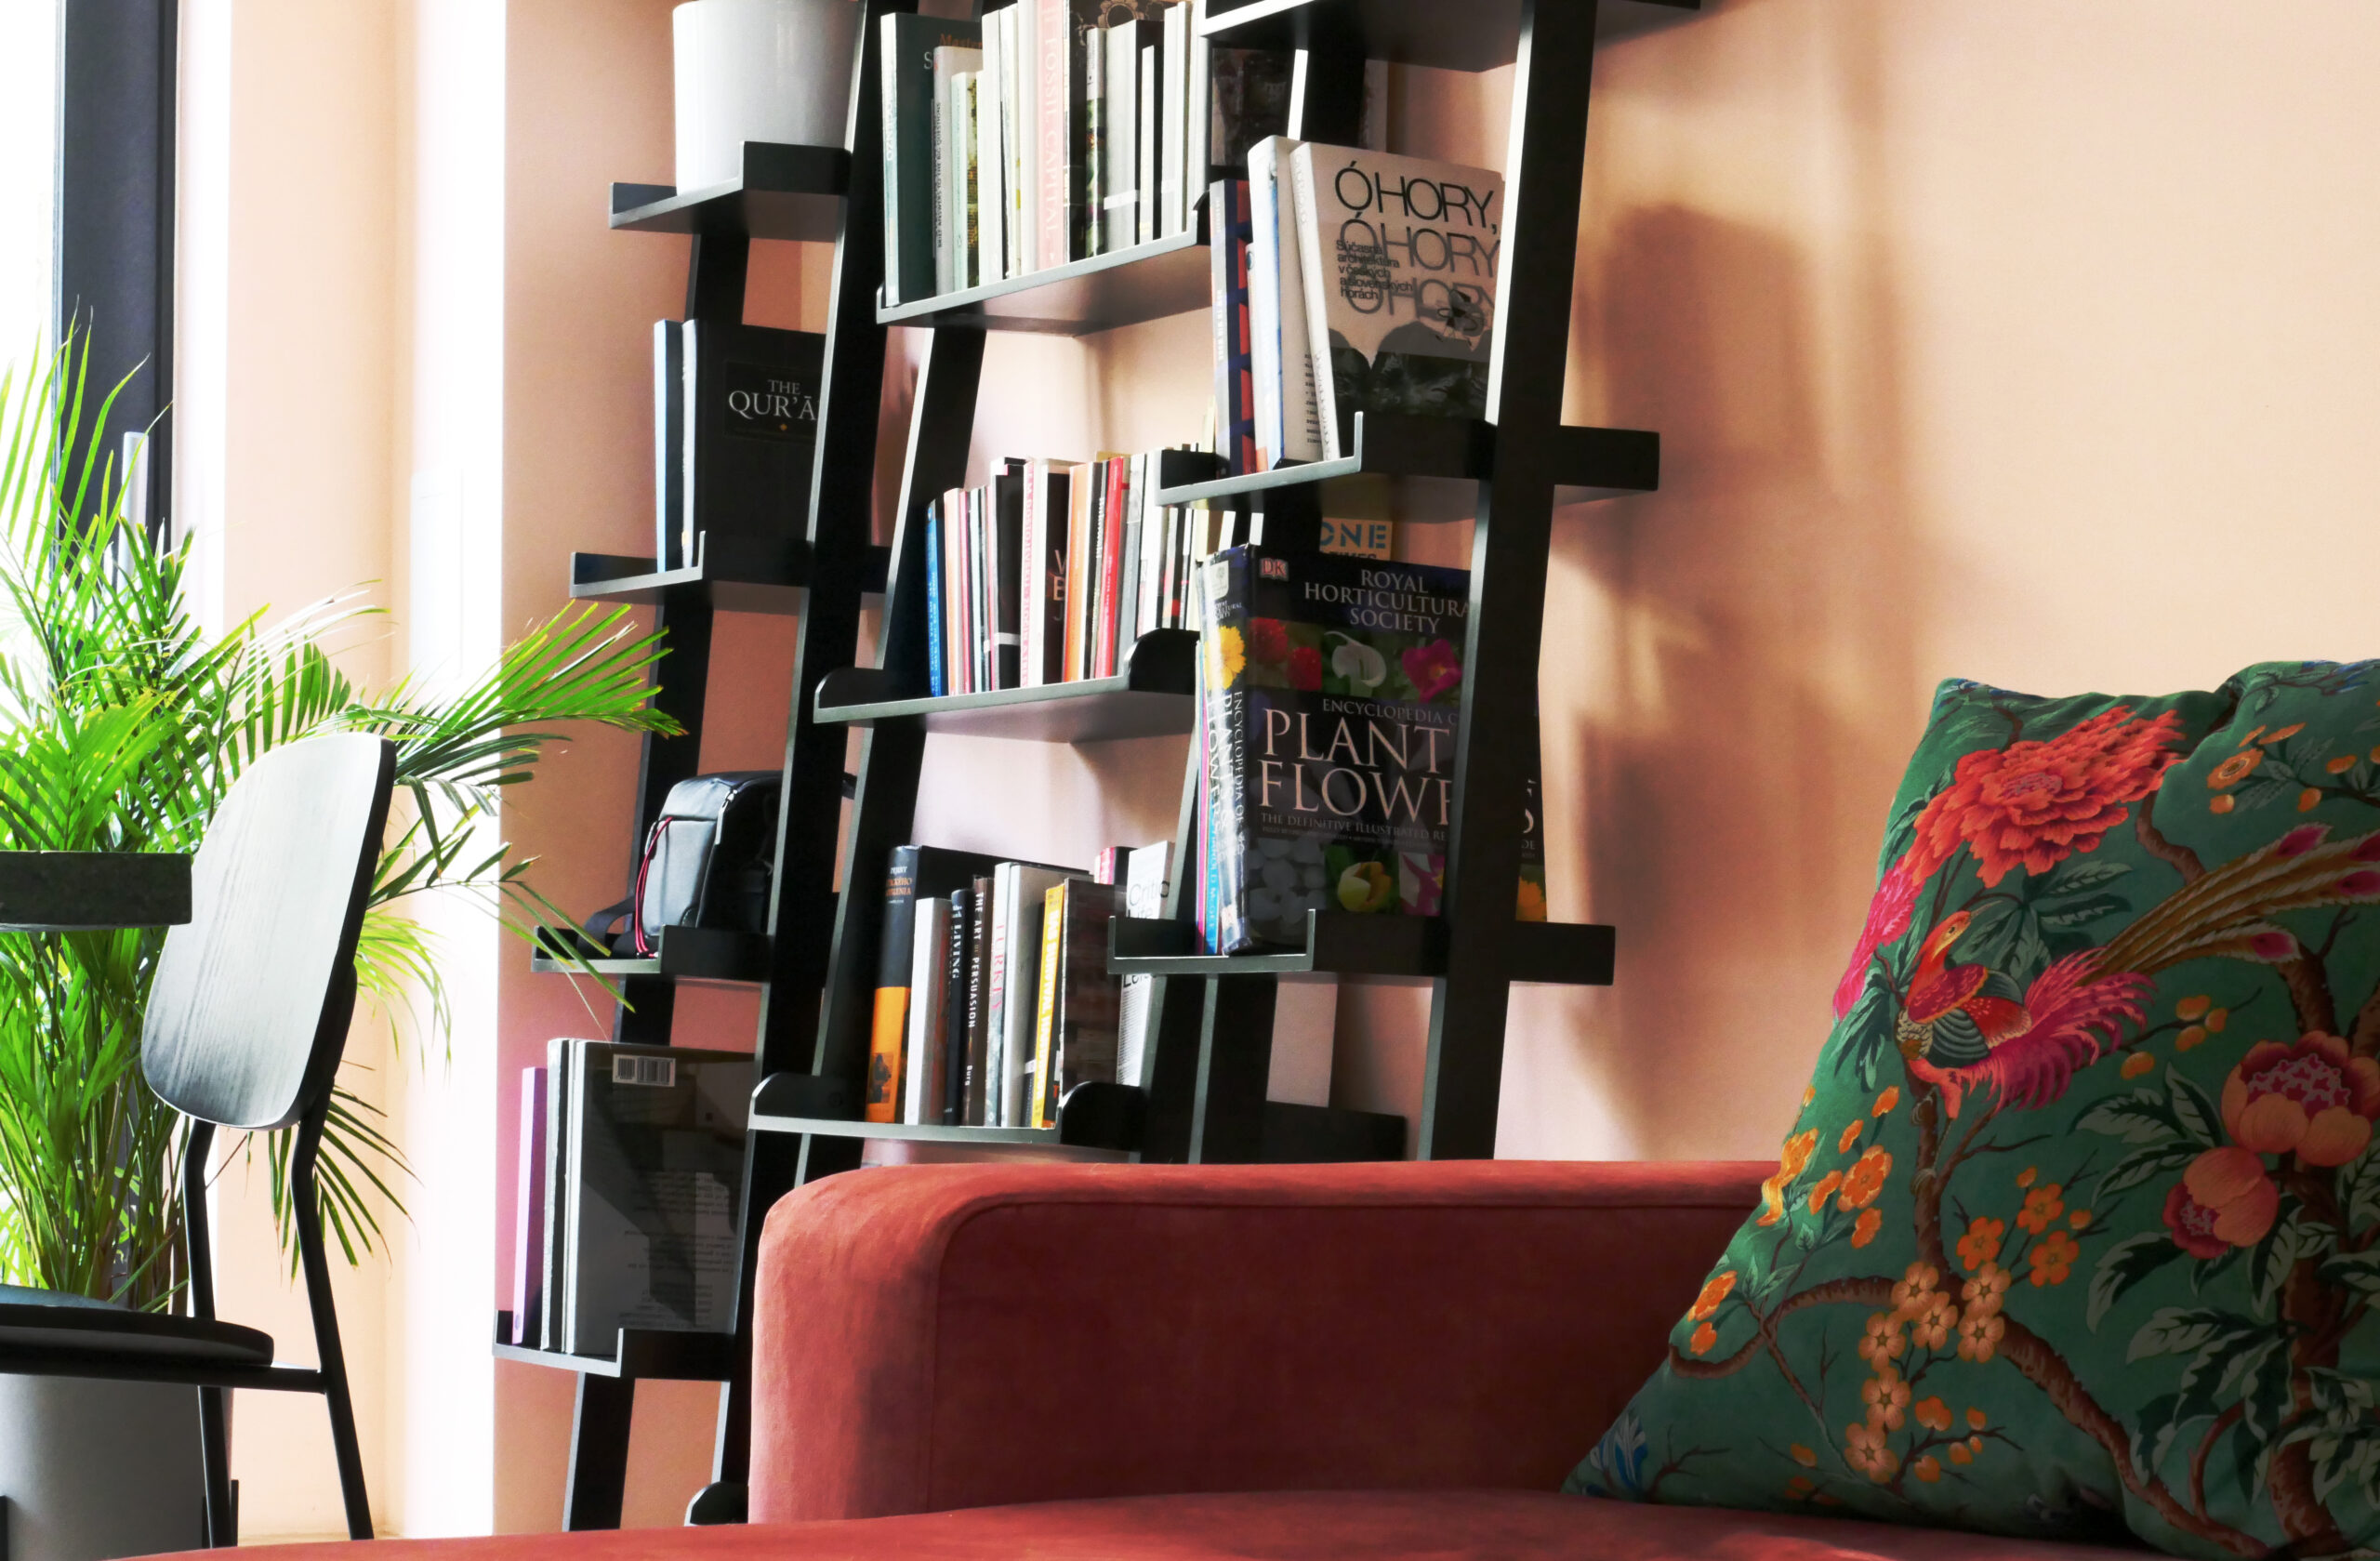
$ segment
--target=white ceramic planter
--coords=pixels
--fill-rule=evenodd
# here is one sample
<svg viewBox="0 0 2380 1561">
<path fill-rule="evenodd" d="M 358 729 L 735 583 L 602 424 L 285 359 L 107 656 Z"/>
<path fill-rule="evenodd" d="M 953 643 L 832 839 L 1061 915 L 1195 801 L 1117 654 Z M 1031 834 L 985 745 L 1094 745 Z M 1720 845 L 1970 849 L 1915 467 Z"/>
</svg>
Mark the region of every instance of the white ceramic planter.
<svg viewBox="0 0 2380 1561">
<path fill-rule="evenodd" d="M 6 1548 L 8 1561 L 97 1561 L 205 1546 L 204 1488 L 196 1389 L 191 1386 L 0 1374 L 0 1494 L 7 1498 Z"/>
<path fill-rule="evenodd" d="M 689 0 L 673 10 L 677 188 L 684 192 L 741 178 L 743 144 L 748 140 L 840 147 L 845 140 L 857 31 L 864 7 L 854 0 Z"/>
</svg>

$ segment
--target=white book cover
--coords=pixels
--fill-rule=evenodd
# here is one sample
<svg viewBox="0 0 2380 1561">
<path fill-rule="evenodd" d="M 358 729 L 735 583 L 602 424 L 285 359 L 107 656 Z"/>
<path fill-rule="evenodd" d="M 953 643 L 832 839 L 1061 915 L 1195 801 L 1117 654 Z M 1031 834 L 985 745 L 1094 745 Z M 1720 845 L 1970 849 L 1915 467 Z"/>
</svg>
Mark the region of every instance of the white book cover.
<svg viewBox="0 0 2380 1561">
<path fill-rule="evenodd" d="M 682 450 L 681 488 L 682 506 L 680 561 L 686 567 L 699 564 L 701 539 L 697 523 L 697 494 L 699 472 L 695 457 L 697 440 L 697 362 L 699 347 L 697 323 L 689 319 L 681 326 L 681 419 Z"/>
<path fill-rule="evenodd" d="M 1137 149 L 1139 201 L 1137 229 L 1138 242 L 1151 243 L 1160 234 L 1161 193 L 1160 188 L 1161 147 L 1160 48 L 1156 42 L 1144 42 L 1141 48 Z"/>
<path fill-rule="evenodd" d="M 1074 133 L 1077 118 L 1070 102 L 1076 29 L 1068 0 L 1034 0 L 1036 47 L 1034 143 L 1036 150 L 1036 251 L 1041 269 L 1062 265 L 1069 261 L 1074 194 Z"/>
<path fill-rule="evenodd" d="M 1026 161 L 1025 137 L 1029 122 L 1024 114 L 1024 84 L 1030 77 L 1025 60 L 1024 25 L 1029 7 L 1019 5 L 1005 8 L 1001 50 L 1001 105 L 1006 273 L 1012 277 L 1025 274 L 1028 240 L 1025 217 L 1031 201 L 1023 180 Z"/>
<path fill-rule="evenodd" d="M 1040 239 L 1043 151 L 1039 126 L 1042 63 L 1041 7 L 1038 0 L 1023 0 L 1010 7 L 1012 49 L 1012 124 L 1016 135 L 1011 161 L 1015 175 L 1014 205 L 1018 273 L 1026 275 L 1041 268 Z"/>
<path fill-rule="evenodd" d="M 1250 150 L 1251 198 L 1256 194 L 1253 171 L 1263 166 L 1269 199 L 1257 216 L 1258 228 L 1272 234 L 1272 263 L 1263 275 L 1274 318 L 1267 327 L 1265 344 L 1276 355 L 1280 368 L 1270 383 L 1275 401 L 1270 436 L 1276 443 L 1265 454 L 1275 466 L 1283 461 L 1313 462 L 1328 458 L 1319 412 L 1311 337 L 1307 323 L 1308 295 L 1302 242 L 1294 205 L 1291 175 L 1295 155 L 1306 143 L 1271 137 Z M 1268 435 L 1260 424 L 1260 444 Z M 1251 294 L 1258 284 L 1251 275 Z"/>
<path fill-rule="evenodd" d="M 1150 1001 L 1154 977 L 1131 976 L 1124 979 L 1119 1014 L 1117 1081 L 1129 1086 L 1145 1087 L 1144 1070 L 1156 1017 Z M 1170 840 L 1127 852 L 1124 874 L 1124 915 L 1136 919 L 1157 919 L 1162 917 L 1173 847 Z"/>
<path fill-rule="evenodd" d="M 1250 233 L 1249 262 L 1249 312 L 1252 415 L 1259 469 L 1268 470 L 1278 464 L 1282 444 L 1280 422 L 1282 403 L 1281 308 L 1278 191 L 1286 150 L 1298 144 L 1276 136 L 1258 142 L 1249 152 Z"/>
<path fill-rule="evenodd" d="M 951 909 L 947 898 L 930 894 L 916 901 L 903 1077 L 906 1095 L 901 1120 L 911 1125 L 940 1123 L 945 1083 L 944 1012 L 941 999 L 946 988 L 947 942 Z"/>
<path fill-rule="evenodd" d="M 978 226 L 981 282 L 987 284 L 1008 277 L 1007 217 L 1008 203 L 1003 83 L 1009 11 L 1000 10 L 988 13 L 984 20 L 985 62 L 976 86 L 978 179 Z"/>
<path fill-rule="evenodd" d="M 899 151 L 899 81 L 902 61 L 893 14 L 880 16 L 879 50 L 880 122 L 879 143 L 882 158 L 882 207 L 884 275 L 880 289 L 880 304 L 893 308 L 902 302 L 899 257 L 901 237 L 899 218 L 903 196 Z"/>
<path fill-rule="evenodd" d="M 1342 426 L 1355 410 L 1455 417 L 1485 417 L 1491 361 L 1503 200 L 1503 178 L 1492 171 L 1380 152 L 1307 146 L 1291 158 L 1301 245 L 1310 262 L 1304 267 L 1308 334 L 1314 360 L 1317 415 L 1327 459 L 1341 456 Z"/>
<path fill-rule="evenodd" d="M 1136 20 L 1112 23 L 1104 31 L 1104 53 L 1101 152 L 1103 249 L 1110 253 L 1131 247 L 1138 240 L 1139 157 L 1138 152 L 1141 25 Z"/>
<path fill-rule="evenodd" d="M 1005 920 L 995 921 L 994 937 L 1005 939 L 1005 955 L 996 948 L 993 958 L 1005 968 L 1002 1001 L 996 1014 L 1002 1063 L 992 1075 L 1001 1085 L 1001 1126 L 1027 1125 L 1025 1091 L 1036 1043 L 1044 899 L 1047 891 L 1072 876 L 1062 870 L 1014 864 L 1001 864 L 994 898 L 1007 906 Z"/>
<path fill-rule="evenodd" d="M 1173 236 L 1183 231 L 1189 207 L 1187 154 L 1189 110 L 1190 6 L 1177 3 L 1163 13 L 1160 56 L 1161 147 L 1162 166 L 1160 174 L 1161 229 L 1158 236 Z"/>
<path fill-rule="evenodd" d="M 1188 50 L 1185 142 L 1184 229 L 1189 228 L 1192 212 L 1205 194 L 1212 174 L 1210 49 L 1208 40 L 1198 33 L 1195 12 L 1186 30 Z M 1182 9 L 1192 10 L 1186 3 Z"/>
</svg>

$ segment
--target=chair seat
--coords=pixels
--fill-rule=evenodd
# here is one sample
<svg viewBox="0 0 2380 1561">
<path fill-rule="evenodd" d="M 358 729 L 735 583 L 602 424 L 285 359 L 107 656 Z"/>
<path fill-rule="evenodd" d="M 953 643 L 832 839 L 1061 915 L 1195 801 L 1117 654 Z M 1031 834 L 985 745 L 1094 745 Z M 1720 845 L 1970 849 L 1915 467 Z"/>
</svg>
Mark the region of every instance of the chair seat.
<svg viewBox="0 0 2380 1561">
<path fill-rule="evenodd" d="M 155 1363 L 271 1365 L 274 1357 L 274 1341 L 260 1331 L 231 1323 L 140 1311 L 73 1294 L 0 1284 L 0 1372 L 7 1369 L 9 1356 L 20 1352 L 102 1354 L 121 1359 Z"/>
</svg>

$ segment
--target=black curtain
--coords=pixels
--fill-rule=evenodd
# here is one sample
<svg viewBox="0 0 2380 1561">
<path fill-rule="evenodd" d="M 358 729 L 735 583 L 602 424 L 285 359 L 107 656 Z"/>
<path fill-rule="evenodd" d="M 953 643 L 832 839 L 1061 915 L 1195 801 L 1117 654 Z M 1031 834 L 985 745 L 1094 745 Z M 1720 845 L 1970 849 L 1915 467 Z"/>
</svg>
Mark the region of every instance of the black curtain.
<svg viewBox="0 0 2380 1561">
<path fill-rule="evenodd" d="M 90 342 L 90 382 L 100 391 L 133 375 L 110 416 L 107 449 L 121 457 L 126 434 L 150 430 L 145 492 L 135 496 L 153 536 L 169 535 L 171 430 L 164 417 L 172 390 L 178 0 L 61 0 L 57 264 L 58 327 L 74 325 Z"/>
</svg>

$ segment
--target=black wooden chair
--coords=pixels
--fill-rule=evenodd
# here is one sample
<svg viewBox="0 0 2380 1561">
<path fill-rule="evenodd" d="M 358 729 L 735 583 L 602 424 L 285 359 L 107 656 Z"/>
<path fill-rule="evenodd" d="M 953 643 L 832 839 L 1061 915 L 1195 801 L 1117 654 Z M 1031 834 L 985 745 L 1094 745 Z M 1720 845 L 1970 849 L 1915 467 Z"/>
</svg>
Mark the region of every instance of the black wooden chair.
<svg viewBox="0 0 2380 1561">
<path fill-rule="evenodd" d="M 325 1396 L 349 1532 L 367 1540 L 373 1532 L 316 1199 L 316 1159 L 355 996 L 354 955 L 391 795 L 395 750 L 383 739 L 361 734 L 317 737 L 272 751 L 252 764 L 228 794 L 192 863 L 192 921 L 168 932 L 152 987 L 141 1059 L 150 1088 L 189 1119 L 182 1171 L 190 1277 L 188 1316 L 139 1312 L 76 1296 L 0 1287 L 0 1372 L 192 1383 L 199 1387 L 209 1545 L 237 1542 L 230 1481 L 225 1388 L 314 1392 Z M 290 1181 L 319 1368 L 277 1367 L 272 1339 L 215 1317 L 205 1167 L 215 1129 L 267 1130 L 297 1126 Z"/>
</svg>

